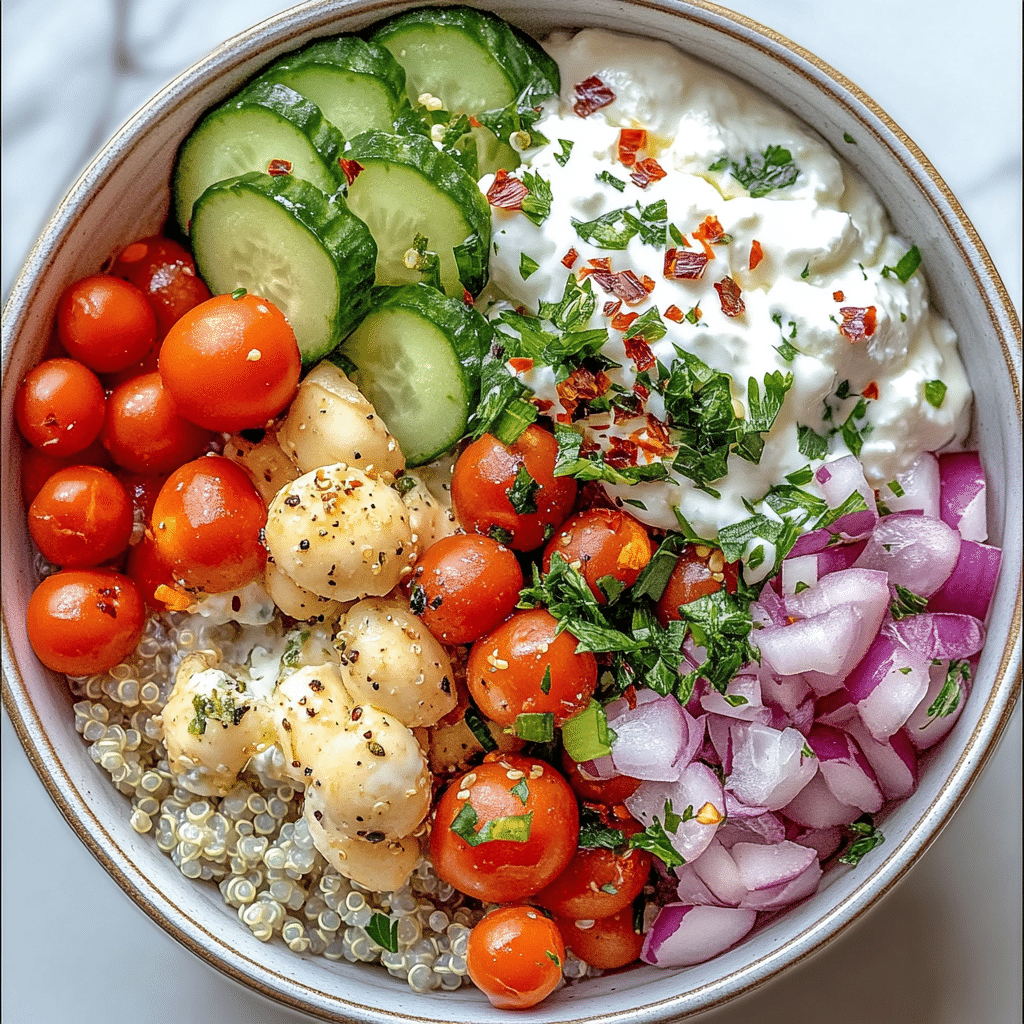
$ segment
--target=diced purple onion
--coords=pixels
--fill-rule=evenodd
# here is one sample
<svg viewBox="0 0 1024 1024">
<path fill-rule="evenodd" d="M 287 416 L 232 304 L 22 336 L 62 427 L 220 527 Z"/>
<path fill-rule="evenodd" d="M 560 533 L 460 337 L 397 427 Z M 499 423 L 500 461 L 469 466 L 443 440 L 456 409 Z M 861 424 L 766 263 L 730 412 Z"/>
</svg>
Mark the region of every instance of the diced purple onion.
<svg viewBox="0 0 1024 1024">
<path fill-rule="evenodd" d="M 782 592 L 787 595 L 792 594 L 796 591 L 798 583 L 808 587 L 817 584 L 819 573 L 819 556 L 813 554 L 784 559 L 781 570 Z"/>
<path fill-rule="evenodd" d="M 884 800 L 871 766 L 854 740 L 848 733 L 828 726 L 818 724 L 808 733 L 807 742 L 819 760 L 819 772 L 829 790 L 841 804 L 857 807 L 864 812 L 874 813 L 880 809 Z"/>
<path fill-rule="evenodd" d="M 788 553 L 786 558 L 797 558 L 815 554 L 824 551 L 833 540 L 834 535 L 829 529 L 821 528 L 801 535 Z"/>
<path fill-rule="evenodd" d="M 848 664 L 855 661 L 853 654 L 866 645 L 861 635 L 866 632 L 860 612 L 851 605 L 844 605 L 822 614 L 800 620 L 786 626 L 765 628 L 759 631 L 755 638 L 763 659 L 775 673 L 785 676 L 814 672 L 830 678 L 842 673 Z"/>
<path fill-rule="evenodd" d="M 768 721 L 772 713 L 762 704 L 760 679 L 755 675 L 737 675 L 729 682 L 725 695 L 711 688 L 701 699 L 701 707 L 708 712 L 743 721 Z"/>
<path fill-rule="evenodd" d="M 593 781 L 603 781 L 617 777 L 622 774 L 617 771 L 610 755 L 605 756 L 585 762 L 580 763 L 579 768 L 580 774 L 586 779 Z"/>
<path fill-rule="evenodd" d="M 778 843 L 787 838 L 785 825 L 777 815 L 771 812 L 766 812 L 755 817 L 735 815 L 731 812 L 726 822 L 719 829 L 714 838 L 728 849 L 738 842 L 756 842 L 768 844 Z M 729 794 L 726 793 L 727 809 L 729 805 Z"/>
<path fill-rule="evenodd" d="M 966 539 L 961 545 L 957 563 L 950 576 L 939 590 L 930 597 L 928 611 L 964 613 L 984 622 L 994 593 L 1001 561 L 1001 549 Z"/>
<path fill-rule="evenodd" d="M 850 721 L 858 717 L 857 708 L 845 687 L 841 688 L 818 699 L 815 704 L 815 721 L 825 725 L 842 728 Z"/>
<path fill-rule="evenodd" d="M 924 697 L 904 725 L 903 732 L 917 750 L 928 749 L 946 736 L 956 722 L 962 712 L 968 695 L 967 686 L 961 675 L 957 674 L 956 681 L 959 695 L 954 708 L 949 714 L 943 716 L 935 715 L 929 716 L 928 712 L 945 684 L 948 670 L 948 662 L 944 662 L 931 666 L 929 687 Z"/>
<path fill-rule="evenodd" d="M 904 512 L 884 517 L 878 520 L 865 548 L 857 560 L 856 566 L 887 572 L 890 584 L 902 586 L 921 596 L 927 597 L 939 590 L 953 572 L 958 560 L 961 542 L 959 534 L 941 520 Z"/>
<path fill-rule="evenodd" d="M 793 840 L 804 846 L 808 846 L 816 850 L 819 860 L 824 860 L 830 857 L 840 849 L 846 838 L 844 831 L 838 827 L 816 829 L 794 829 Z"/>
<path fill-rule="evenodd" d="M 927 691 L 929 680 L 929 658 L 911 650 L 898 640 L 883 632 L 873 642 L 866 655 L 846 680 L 845 687 L 863 723 L 874 738 L 882 742 L 902 727 Z"/>
<path fill-rule="evenodd" d="M 751 910 L 705 906 L 688 906 L 679 902 L 662 906 L 645 939 L 641 955 L 642 961 L 663 967 L 681 967 L 701 963 L 725 951 L 746 936 L 752 928 L 757 914 Z"/>
<path fill-rule="evenodd" d="M 628 707 L 607 722 L 616 735 L 611 752 L 612 762 L 617 772 L 637 778 L 660 781 L 673 781 L 679 778 L 681 767 L 677 762 L 689 739 L 689 725 L 694 721 L 673 696 L 666 696 L 640 703 L 634 708 Z"/>
<path fill-rule="evenodd" d="M 729 853 L 738 871 L 738 878 L 749 892 L 763 891 L 792 881 L 802 875 L 811 864 L 818 861 L 814 850 L 789 841 L 771 845 L 737 843 Z"/>
<path fill-rule="evenodd" d="M 903 473 L 897 475 L 896 479 L 903 491 L 902 496 L 886 492 L 884 502 L 892 513 L 919 510 L 925 515 L 934 518 L 940 518 L 940 479 L 939 462 L 933 454 L 925 452 L 921 454 L 910 468 Z"/>
<path fill-rule="evenodd" d="M 852 823 L 863 813 L 859 808 L 841 803 L 832 792 L 819 772 L 782 811 L 784 815 L 801 826 L 811 829 L 823 829 Z"/>
<path fill-rule="evenodd" d="M 771 625 L 782 626 L 787 622 L 785 607 L 781 599 L 770 584 L 764 586 L 757 601 L 752 603 L 751 608 L 752 615 L 760 625 Z"/>
<path fill-rule="evenodd" d="M 693 865 L 689 863 L 673 869 L 678 880 L 676 894 L 679 901 L 685 905 L 718 906 L 725 905 L 705 884 L 696 873 Z"/>
<path fill-rule="evenodd" d="M 810 781 L 818 769 L 816 758 L 805 756 L 806 739 L 798 730 L 791 728 L 780 731 L 756 722 L 734 724 L 731 729 L 732 739 L 732 765 L 725 784 L 743 803 L 775 811 L 783 807 Z"/>
<path fill-rule="evenodd" d="M 846 544 L 835 544 L 828 546 L 817 554 L 818 579 L 831 573 L 846 570 L 853 567 L 867 543 L 866 539 Z"/>
<path fill-rule="evenodd" d="M 940 454 L 938 461 L 941 487 L 940 514 L 942 520 L 959 533 L 964 540 L 982 542 L 987 539 L 986 480 L 978 452 L 957 452 Z"/>
<path fill-rule="evenodd" d="M 847 727 L 874 771 L 878 783 L 886 800 L 902 799 L 910 795 L 916 788 L 918 776 L 918 767 L 916 750 L 903 732 L 895 732 L 884 744 L 876 741 L 858 720 L 850 723 Z"/>
<path fill-rule="evenodd" d="M 713 895 L 718 906 L 736 906 L 747 896 L 748 890 L 737 865 L 730 853 L 717 840 L 713 840 L 706 850 L 691 864 L 696 875 Z"/>
<path fill-rule="evenodd" d="M 773 676 L 765 667 L 761 674 L 761 696 L 766 704 L 777 707 L 791 718 L 811 694 L 810 687 L 801 675 L 781 676 Z"/>
<path fill-rule="evenodd" d="M 927 660 L 940 659 L 967 659 L 981 651 L 984 643 L 985 631 L 980 621 L 972 616 L 950 613 L 927 613 L 911 616 L 886 624 L 886 632 L 896 637 L 909 649 Z"/>
</svg>

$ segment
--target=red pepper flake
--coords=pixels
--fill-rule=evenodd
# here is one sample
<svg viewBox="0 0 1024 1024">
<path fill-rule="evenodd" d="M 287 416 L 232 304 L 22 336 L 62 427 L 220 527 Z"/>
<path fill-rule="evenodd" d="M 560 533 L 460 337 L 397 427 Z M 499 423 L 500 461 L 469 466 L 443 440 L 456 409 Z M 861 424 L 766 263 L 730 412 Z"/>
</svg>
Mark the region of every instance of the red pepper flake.
<svg viewBox="0 0 1024 1024">
<path fill-rule="evenodd" d="M 627 702 L 630 709 L 635 709 L 637 705 L 637 691 L 635 685 L 631 684 L 623 691 L 623 697 Z"/>
<path fill-rule="evenodd" d="M 470 126 L 476 128 L 482 127 L 481 122 L 470 114 L 469 119 Z"/>
<path fill-rule="evenodd" d="M 584 367 L 578 367 L 563 381 L 556 386 L 560 401 L 570 418 L 580 403 L 590 401 L 599 397 L 610 389 L 611 379 L 602 370 L 596 374 Z"/>
<path fill-rule="evenodd" d="M 652 182 L 660 180 L 666 176 L 666 172 L 654 158 L 647 158 L 636 163 L 633 172 L 630 176 L 631 180 L 643 190 Z"/>
<path fill-rule="evenodd" d="M 862 392 L 862 397 L 871 400 L 877 400 L 879 396 L 879 389 L 876 382 L 872 380 Z"/>
<path fill-rule="evenodd" d="M 615 92 L 596 76 L 592 76 L 575 86 L 575 100 L 573 106 L 574 111 L 579 117 L 584 118 L 597 110 L 610 104 L 615 100 Z"/>
<path fill-rule="evenodd" d="M 620 161 L 624 166 L 631 167 L 636 163 L 636 155 L 638 151 L 645 148 L 647 144 L 647 132 L 643 129 L 620 129 L 618 145 L 618 156 Z"/>
<path fill-rule="evenodd" d="M 486 198 L 491 205 L 502 209 L 513 210 L 521 210 L 522 202 L 529 194 L 529 189 L 518 179 L 502 168 L 498 170 L 492 183 L 486 194 Z"/>
<path fill-rule="evenodd" d="M 840 312 L 843 318 L 843 322 L 839 327 L 840 333 L 854 343 L 870 336 L 875 332 L 877 324 L 876 309 L 873 305 L 868 307 L 841 307 Z"/>
<path fill-rule="evenodd" d="M 471 293 L 467 289 L 463 288 L 463 294 L 462 298 L 464 303 L 467 307 L 475 307 L 475 300 Z"/>
<path fill-rule="evenodd" d="M 363 170 L 363 166 L 358 161 L 350 160 L 343 157 L 339 159 L 339 164 L 345 176 L 347 185 L 351 186 L 354 181 Z"/>
<path fill-rule="evenodd" d="M 267 172 L 270 176 L 281 176 L 290 174 L 292 170 L 292 163 L 286 159 L 275 158 L 270 161 L 268 165 Z"/>
<path fill-rule="evenodd" d="M 664 277 L 671 279 L 680 280 L 701 278 L 712 256 L 708 256 L 702 253 L 681 251 L 675 248 L 666 250 L 664 261 Z"/>
<path fill-rule="evenodd" d="M 637 312 L 629 312 L 627 313 L 618 313 L 613 316 L 611 321 L 611 325 L 615 330 L 624 331 L 638 318 Z"/>
<path fill-rule="evenodd" d="M 654 457 L 662 457 L 672 452 L 674 448 L 669 442 L 669 433 L 666 425 L 648 412 L 646 416 L 646 437 L 641 436 L 643 431 L 634 431 L 629 438 L 642 450 Z"/>
<path fill-rule="evenodd" d="M 577 275 L 579 282 L 592 274 L 598 272 L 611 273 L 611 258 L 592 258 L 587 260 L 588 266 L 581 268 Z"/>
<path fill-rule="evenodd" d="M 647 341 L 640 334 L 624 339 L 624 345 L 627 356 L 636 364 L 637 372 L 641 372 L 651 369 L 655 364 L 655 358 Z"/>
<path fill-rule="evenodd" d="M 561 263 L 568 269 L 572 269 L 576 261 L 580 257 L 577 251 L 574 247 L 569 249 L 565 256 L 562 258 Z"/>
<path fill-rule="evenodd" d="M 549 400 L 537 397 L 530 398 L 530 400 L 541 413 L 546 413 L 551 409 L 554 403 Z"/>
<path fill-rule="evenodd" d="M 645 290 L 648 294 L 652 293 L 655 287 L 656 282 L 646 274 L 641 277 L 641 283 Z"/>
<path fill-rule="evenodd" d="M 613 302 L 610 301 L 605 303 L 602 311 L 604 316 L 609 317 L 614 316 L 621 308 L 622 303 L 620 299 Z"/>
<path fill-rule="evenodd" d="M 609 292 L 629 305 L 634 305 L 646 299 L 648 293 L 643 284 L 630 269 L 616 273 L 600 270 L 593 270 L 593 278 L 605 291 Z"/>
<path fill-rule="evenodd" d="M 633 393 L 640 399 L 641 403 L 646 402 L 650 395 L 650 390 L 644 385 L 638 382 L 635 382 L 632 388 Z"/>
<path fill-rule="evenodd" d="M 843 291 L 839 290 L 833 292 L 833 299 L 837 302 L 841 302 L 845 300 L 845 296 Z"/>
<path fill-rule="evenodd" d="M 684 315 L 683 311 L 677 306 L 673 304 L 664 311 L 664 317 L 669 320 L 678 323 L 682 322 Z"/>
<path fill-rule="evenodd" d="M 608 465 L 618 468 L 636 465 L 639 449 L 635 442 L 630 439 L 612 435 L 609 439 L 609 448 L 605 455 L 605 460 Z"/>
<path fill-rule="evenodd" d="M 508 360 L 509 364 L 516 373 L 520 373 L 527 372 L 533 368 L 534 362 L 533 358 L 523 357 L 515 357 Z"/>
<path fill-rule="evenodd" d="M 764 255 L 762 247 L 757 239 L 752 240 L 748 266 L 751 271 L 755 270 L 758 265 L 762 262 Z"/>
<path fill-rule="evenodd" d="M 741 297 L 741 289 L 731 277 L 727 276 L 713 285 L 718 292 L 723 313 L 729 317 L 737 317 L 745 311 L 745 305 Z"/>
<path fill-rule="evenodd" d="M 713 243 L 719 242 L 727 237 L 723 227 L 715 216 L 709 214 L 693 233 L 694 238 L 700 242 L 709 260 L 716 257 L 710 246 Z"/>
</svg>

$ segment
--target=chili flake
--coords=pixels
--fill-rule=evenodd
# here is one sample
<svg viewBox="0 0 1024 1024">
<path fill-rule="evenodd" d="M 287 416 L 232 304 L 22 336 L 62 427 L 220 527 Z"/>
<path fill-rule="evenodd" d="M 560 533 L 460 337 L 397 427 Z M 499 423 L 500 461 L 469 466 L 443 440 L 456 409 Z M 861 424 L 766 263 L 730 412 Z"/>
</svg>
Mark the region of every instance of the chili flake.
<svg viewBox="0 0 1024 1024">
<path fill-rule="evenodd" d="M 613 102 L 616 97 L 614 91 L 610 88 L 597 76 L 592 76 L 574 86 L 576 98 L 572 108 L 578 117 L 584 118 Z"/>
<path fill-rule="evenodd" d="M 620 161 L 624 166 L 631 167 L 636 163 L 636 153 L 647 146 L 647 132 L 643 129 L 620 129 L 618 145 L 618 156 Z"/>
<path fill-rule="evenodd" d="M 342 156 L 339 160 L 339 164 L 345 176 L 347 185 L 350 186 L 364 169 L 362 165 L 357 161 L 347 159 Z"/>
<path fill-rule="evenodd" d="M 652 182 L 663 179 L 667 173 L 654 158 L 647 158 L 636 163 L 633 172 L 630 176 L 631 180 L 643 190 Z"/>
<path fill-rule="evenodd" d="M 684 315 L 683 311 L 677 306 L 673 304 L 666 309 L 663 314 L 666 319 L 678 323 L 682 322 Z"/>
<path fill-rule="evenodd" d="M 745 309 L 745 305 L 741 297 L 741 289 L 731 277 L 727 276 L 713 285 L 719 294 L 722 310 L 726 316 L 735 317 L 743 313 Z"/>
<path fill-rule="evenodd" d="M 509 359 L 508 363 L 517 374 L 527 372 L 533 368 L 534 362 L 533 358 L 523 357 L 516 357 Z"/>
<path fill-rule="evenodd" d="M 594 270 L 593 275 L 594 279 L 604 290 L 609 292 L 629 305 L 635 305 L 647 298 L 648 291 L 632 270 L 627 270 L 616 273 L 600 270 Z"/>
<path fill-rule="evenodd" d="M 578 258 L 579 258 L 579 254 L 575 248 L 570 248 L 561 261 L 562 265 L 571 270 Z"/>
<path fill-rule="evenodd" d="M 275 158 L 269 162 L 267 170 L 268 175 L 273 176 L 281 176 L 290 174 L 292 170 L 292 163 L 286 159 Z"/>
<path fill-rule="evenodd" d="M 853 343 L 869 337 L 875 332 L 877 324 L 876 308 L 872 306 L 867 307 L 841 307 L 840 312 L 843 318 L 843 322 L 839 327 L 840 333 Z"/>
<path fill-rule="evenodd" d="M 635 335 L 624 340 L 626 354 L 636 365 L 638 373 L 651 369 L 655 364 L 655 358 L 649 345 L 641 335 Z"/>
<path fill-rule="evenodd" d="M 664 274 L 665 278 L 680 280 L 701 278 L 712 256 L 697 252 L 681 251 L 675 247 L 666 251 L 664 261 Z"/>
<path fill-rule="evenodd" d="M 632 311 L 627 313 L 617 313 L 612 317 L 611 324 L 614 330 L 624 331 L 638 318 L 638 314 Z"/>
<path fill-rule="evenodd" d="M 862 393 L 862 397 L 869 400 L 877 400 L 879 396 L 879 389 L 876 381 L 872 381 L 865 388 Z"/>
<path fill-rule="evenodd" d="M 517 178 L 511 175 L 504 169 L 498 169 L 494 179 L 486 194 L 486 198 L 491 205 L 502 209 L 513 210 L 522 210 L 522 202 L 529 194 L 529 189 Z"/>
<path fill-rule="evenodd" d="M 755 270 L 758 265 L 762 262 L 764 255 L 762 247 L 757 239 L 752 240 L 748 266 L 751 271 Z"/>
</svg>

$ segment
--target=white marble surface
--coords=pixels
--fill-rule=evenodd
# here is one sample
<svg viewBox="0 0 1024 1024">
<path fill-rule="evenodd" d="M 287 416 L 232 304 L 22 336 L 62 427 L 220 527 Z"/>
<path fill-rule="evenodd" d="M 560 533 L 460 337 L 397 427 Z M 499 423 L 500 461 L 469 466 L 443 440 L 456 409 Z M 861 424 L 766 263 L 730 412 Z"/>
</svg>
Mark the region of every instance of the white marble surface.
<svg viewBox="0 0 1024 1024">
<path fill-rule="evenodd" d="M 751 996 L 697 1019 L 703 1024 L 796 1020 L 851 1024 L 1007 1024 L 1020 1019 L 1021 905 L 1021 715 L 1019 707 L 991 764 L 950 825 L 902 884 L 861 924 L 816 958 Z M 2 1013 L 7 1024 L 130 1024 L 180 1019 L 191 1024 L 280 1024 L 305 1020 L 229 984 L 156 928 L 117 888 L 67 827 L 40 787 L 5 716 L 2 725 L 3 805 Z M 1015 0 L 993 0 L 967 5 L 951 0 L 865 0 L 846 6 L 793 0 L 733 0 L 731 6 L 815 52 L 872 95 L 925 151 L 959 198 L 989 249 L 1019 311 L 1021 302 L 1021 12 Z M 131 113 L 164 83 L 229 35 L 286 6 L 274 0 L 72 0 L 3 0 L 2 282 L 5 295 L 37 232 L 87 160 Z M 28 885 L 22 878 L 26 858 L 32 867 Z"/>
</svg>

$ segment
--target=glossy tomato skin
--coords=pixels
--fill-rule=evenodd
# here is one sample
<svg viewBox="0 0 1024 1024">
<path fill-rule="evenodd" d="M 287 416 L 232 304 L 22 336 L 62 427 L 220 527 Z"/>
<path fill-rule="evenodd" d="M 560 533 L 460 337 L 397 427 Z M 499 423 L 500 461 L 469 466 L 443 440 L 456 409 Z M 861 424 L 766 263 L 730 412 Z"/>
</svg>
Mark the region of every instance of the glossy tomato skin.
<svg viewBox="0 0 1024 1024">
<path fill-rule="evenodd" d="M 577 494 L 577 483 L 570 477 L 554 477 L 554 468 L 559 446 L 551 433 L 533 424 L 512 445 L 505 445 L 487 433 L 468 446 L 457 461 L 452 480 L 452 500 L 458 519 L 468 531 L 492 536 L 518 551 L 531 551 L 543 544 L 570 514 Z M 524 468 L 537 486 L 533 487 L 524 477 L 527 494 L 516 490 L 516 477 Z M 513 505 L 513 497 L 519 504 L 519 512 Z"/>
<path fill-rule="evenodd" d="M 130 549 L 126 566 L 126 573 L 135 583 L 142 599 L 149 608 L 162 612 L 167 610 L 167 605 L 154 594 L 159 586 L 172 586 L 174 582 L 170 570 L 161 558 L 151 537 L 144 536 L 141 541 Z"/>
<path fill-rule="evenodd" d="M 133 283 L 106 275 L 94 275 L 75 282 L 66 289 L 58 302 L 57 313 L 58 338 L 70 357 L 80 361 L 97 373 L 113 373 L 124 369 L 142 359 L 153 346 L 157 333 L 157 319 L 153 308 L 146 296 Z"/>
<path fill-rule="evenodd" d="M 32 594 L 27 608 L 27 633 L 36 655 L 48 668 L 73 676 L 83 676 L 105 671 L 117 664 L 135 649 L 144 629 L 146 613 L 144 604 L 133 581 L 128 577 L 109 569 L 63 570 L 44 579 Z"/>
<path fill-rule="evenodd" d="M 738 579 L 738 563 L 727 563 L 720 550 L 688 545 L 680 554 L 665 589 L 656 606 L 656 615 L 662 626 L 680 618 L 679 607 L 725 588 L 731 593 L 735 593 Z"/>
<path fill-rule="evenodd" d="M 266 506 L 245 471 L 222 456 L 207 456 L 186 464 L 170 475 L 157 496 L 152 513 L 152 531 L 158 557 L 167 565 L 176 580 L 189 590 L 214 593 L 237 589 L 256 579 L 266 566 L 266 552 L 262 542 L 262 531 L 266 522 Z"/>
<path fill-rule="evenodd" d="M 488 537 L 477 535 L 455 535 L 437 540 L 421 557 L 404 587 L 411 598 L 411 606 L 439 642 L 450 645 L 471 643 L 496 626 L 513 612 L 523 585 L 523 576 L 518 560 L 511 550 Z"/>
<path fill-rule="evenodd" d="M 555 553 L 578 569 L 600 604 L 607 603 L 607 596 L 597 583 L 604 577 L 612 577 L 626 588 L 633 585 L 653 555 L 654 545 L 647 531 L 636 519 L 617 509 L 593 508 L 574 515 L 558 529 L 545 548 L 543 558 L 543 570 L 548 572 Z"/>
<path fill-rule="evenodd" d="M 489 754 L 479 766 L 454 781 L 437 801 L 430 839 L 430 855 L 438 875 L 462 892 L 490 902 L 505 903 L 518 901 L 535 893 L 560 874 L 575 852 L 579 833 L 579 820 L 576 799 L 561 774 L 544 762 L 516 754 L 497 754 Z M 488 822 L 500 822 L 497 828 L 512 838 L 496 838 L 474 844 L 465 837 L 479 835 L 483 829 L 494 829 Z"/>
<path fill-rule="evenodd" d="M 281 311 L 269 301 L 247 293 L 235 299 L 230 295 L 217 296 L 187 311 L 168 332 L 159 354 L 159 372 L 182 417 L 210 430 L 230 432 L 264 426 L 287 407 L 296 392 L 302 362 L 293 331 Z"/>
<path fill-rule="evenodd" d="M 98 565 L 116 557 L 126 549 L 132 536 L 134 521 L 132 502 L 123 485 L 108 470 L 89 466 L 77 466 L 59 470 L 46 481 L 29 508 L 28 519 L 29 531 L 36 546 L 49 561 L 65 568 L 79 569 Z"/>
<path fill-rule="evenodd" d="M 22 451 L 21 466 L 21 479 L 23 500 L 27 508 L 49 477 L 59 470 L 79 465 L 91 465 L 109 468 L 112 464 L 108 454 L 97 439 L 85 449 L 71 456 L 62 457 L 52 456 L 42 449 L 28 446 Z"/>
<path fill-rule="evenodd" d="M 214 437 L 212 432 L 196 425 L 180 415 L 171 395 L 164 386 L 159 372 L 151 372 L 120 385 L 108 396 L 101 441 L 116 464 L 129 471 L 141 474 L 166 474 L 199 456 Z"/>
<path fill-rule="evenodd" d="M 99 380 L 93 372 L 76 360 L 56 358 L 40 363 L 27 374 L 17 390 L 14 405 L 15 418 L 20 431 L 29 443 L 53 456 L 62 457 L 73 455 L 88 447 L 98 436 L 104 417 L 104 392 Z"/>
<path fill-rule="evenodd" d="M 557 925 L 542 913 L 532 908 L 523 906 L 508 906 L 491 911 L 473 928 L 469 938 L 466 957 L 467 970 L 472 981 L 486 995 L 493 1006 L 500 1009 L 524 1009 L 537 1005 L 559 985 L 565 956 L 565 947 Z"/>
<path fill-rule="evenodd" d="M 592 653 L 576 651 L 578 641 L 567 630 L 557 634 L 557 621 L 547 610 L 538 608 L 517 613 L 476 642 L 471 649 L 467 670 L 467 680 L 471 694 L 484 715 L 500 725 L 512 726 L 520 713 L 552 713 L 558 726 L 587 706 L 598 682 L 597 663 Z"/>
<path fill-rule="evenodd" d="M 643 946 L 644 936 L 633 928 L 633 907 L 628 906 L 612 915 L 592 922 L 583 922 L 588 926 L 581 928 L 576 926 L 576 922 L 561 917 L 556 920 L 566 945 L 576 956 L 592 966 L 604 970 L 611 970 L 628 965 L 639 958 Z"/>
<path fill-rule="evenodd" d="M 167 475 L 136 474 L 122 469 L 117 469 L 114 474 L 125 489 L 132 503 L 135 521 L 148 529 L 151 525 L 152 513 L 157 495 L 167 479 Z"/>
<path fill-rule="evenodd" d="M 153 236 L 131 243 L 121 252 L 111 269 L 111 275 L 128 281 L 145 293 L 155 310 L 158 328 L 158 337 L 162 339 L 177 320 L 188 311 L 211 297 L 209 290 L 197 273 L 194 260 L 189 252 L 176 242 L 161 236 Z"/>
<path fill-rule="evenodd" d="M 561 759 L 563 773 L 573 790 L 581 800 L 591 803 L 609 806 L 621 804 L 639 788 L 642 780 L 623 775 L 605 780 L 590 779 L 581 773 L 580 764 L 572 759 L 563 749 Z"/>
</svg>

